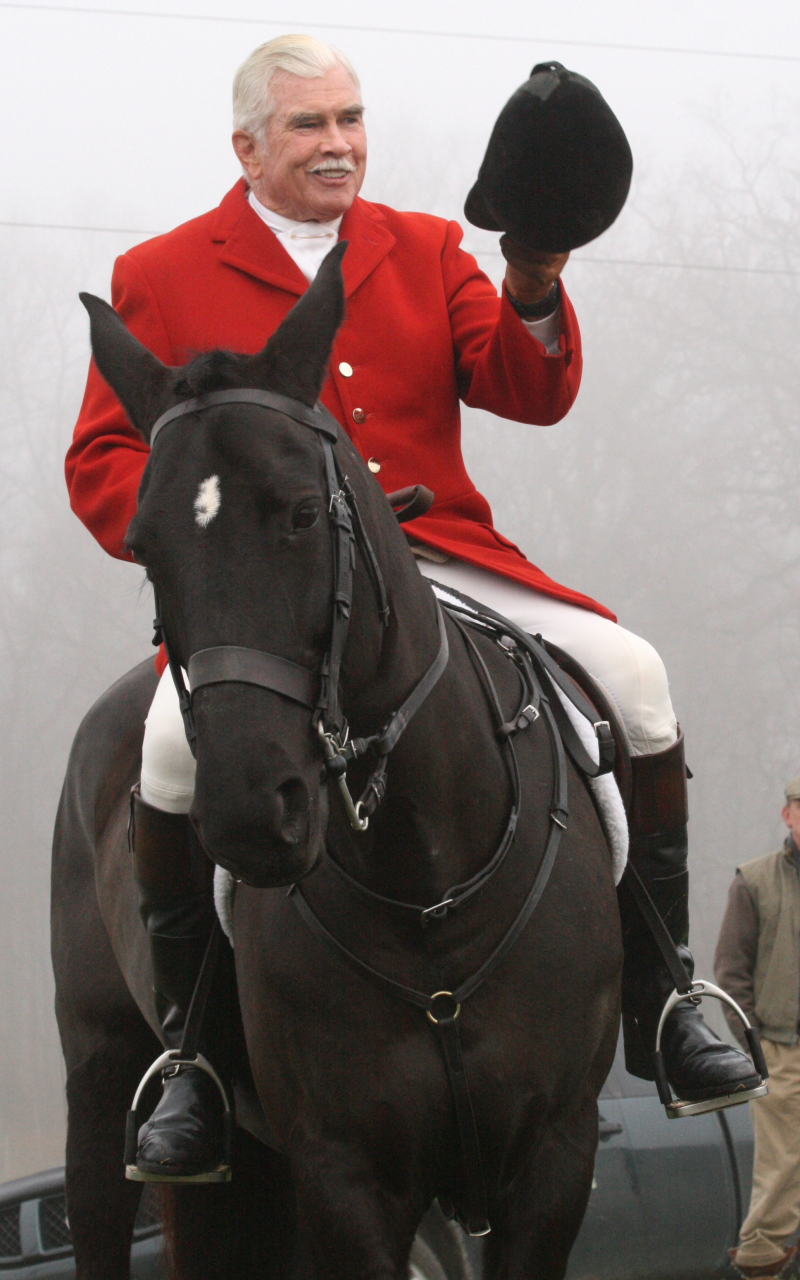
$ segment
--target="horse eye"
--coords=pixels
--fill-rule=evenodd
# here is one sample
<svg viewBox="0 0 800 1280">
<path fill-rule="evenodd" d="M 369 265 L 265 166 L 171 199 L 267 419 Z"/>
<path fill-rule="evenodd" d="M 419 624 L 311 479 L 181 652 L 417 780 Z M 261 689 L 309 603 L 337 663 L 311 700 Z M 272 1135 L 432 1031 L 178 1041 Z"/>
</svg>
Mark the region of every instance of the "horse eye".
<svg viewBox="0 0 800 1280">
<path fill-rule="evenodd" d="M 308 500 L 299 504 L 294 510 L 292 516 L 292 525 L 294 530 L 304 530 L 312 528 L 318 521 L 320 513 L 320 505 L 318 501 L 314 500 Z"/>
</svg>

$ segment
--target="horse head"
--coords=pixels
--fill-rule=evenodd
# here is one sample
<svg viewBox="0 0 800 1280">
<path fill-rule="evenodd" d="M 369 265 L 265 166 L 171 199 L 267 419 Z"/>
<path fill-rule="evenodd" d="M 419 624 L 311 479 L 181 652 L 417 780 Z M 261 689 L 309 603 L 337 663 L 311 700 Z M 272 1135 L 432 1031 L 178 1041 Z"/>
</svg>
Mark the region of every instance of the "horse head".
<svg viewBox="0 0 800 1280">
<path fill-rule="evenodd" d="M 318 677 L 331 639 L 334 555 L 329 517 L 330 487 L 319 434 L 278 409 L 250 403 L 218 403 L 224 390 L 259 388 L 311 408 L 316 405 L 344 307 L 341 243 L 329 254 L 315 280 L 261 352 L 250 356 L 215 350 L 178 369 L 165 366 L 131 334 L 111 307 L 91 295 L 80 295 L 90 314 L 93 353 L 100 372 L 116 393 L 137 430 L 149 444 L 154 425 L 175 405 L 184 409 L 154 441 L 140 487 L 138 511 L 127 532 L 127 546 L 153 583 L 172 659 L 186 670 L 194 654 L 233 645 L 286 659 Z M 236 681 L 208 684 L 193 692 L 197 769 L 192 819 L 209 856 L 247 882 L 263 887 L 292 883 L 312 869 L 321 855 L 327 820 L 326 788 L 321 778 L 321 752 L 310 709 L 274 690 Z M 370 618 L 347 657 L 368 678 L 380 655 L 381 633 L 373 597 L 359 611 Z M 335 446 L 358 485 L 376 488 L 366 502 L 384 500 L 347 440 Z M 353 593 L 371 592 L 357 571 Z M 185 402 L 201 397 L 198 412 Z"/>
</svg>

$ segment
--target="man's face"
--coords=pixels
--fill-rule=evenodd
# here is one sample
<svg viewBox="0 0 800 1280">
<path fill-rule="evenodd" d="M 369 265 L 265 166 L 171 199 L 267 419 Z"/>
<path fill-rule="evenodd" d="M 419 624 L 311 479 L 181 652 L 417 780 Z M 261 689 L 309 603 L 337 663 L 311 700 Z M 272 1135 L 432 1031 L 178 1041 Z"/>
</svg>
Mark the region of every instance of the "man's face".
<svg viewBox="0 0 800 1280">
<path fill-rule="evenodd" d="M 795 842 L 800 850 L 800 801 L 793 799 L 786 804 L 782 811 L 782 816 L 793 837 Z"/>
<path fill-rule="evenodd" d="M 283 72 L 276 73 L 271 86 L 275 106 L 263 141 L 242 129 L 233 134 L 234 149 L 246 170 L 253 193 L 266 207 L 297 221 L 331 221 L 348 210 L 357 196 L 365 175 L 367 148 L 360 94 L 347 72 L 339 66 L 319 78 L 306 79 Z"/>
</svg>

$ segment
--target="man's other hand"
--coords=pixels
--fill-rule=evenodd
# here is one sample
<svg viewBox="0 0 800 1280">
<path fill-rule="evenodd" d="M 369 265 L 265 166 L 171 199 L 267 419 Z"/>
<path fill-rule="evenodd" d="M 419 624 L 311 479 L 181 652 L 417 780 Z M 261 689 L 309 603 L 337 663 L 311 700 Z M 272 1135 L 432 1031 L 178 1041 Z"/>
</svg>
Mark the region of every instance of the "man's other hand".
<svg viewBox="0 0 800 1280">
<path fill-rule="evenodd" d="M 569 258 L 569 253 L 549 254 L 533 250 L 504 234 L 500 240 L 500 249 L 507 262 L 505 278 L 508 290 L 518 302 L 526 306 L 541 302 L 548 296 Z"/>
</svg>

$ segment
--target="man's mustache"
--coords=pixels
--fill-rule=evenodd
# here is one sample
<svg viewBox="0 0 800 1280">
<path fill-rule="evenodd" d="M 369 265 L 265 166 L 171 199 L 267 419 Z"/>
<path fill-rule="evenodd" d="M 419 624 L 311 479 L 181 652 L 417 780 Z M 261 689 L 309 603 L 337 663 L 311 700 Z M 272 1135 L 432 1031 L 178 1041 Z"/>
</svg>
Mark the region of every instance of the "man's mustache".
<svg viewBox="0 0 800 1280">
<path fill-rule="evenodd" d="M 321 162 L 307 172 L 314 173 L 339 172 L 345 171 L 348 172 L 355 172 L 357 167 L 352 161 L 345 157 L 337 159 L 331 158 Z"/>
</svg>

